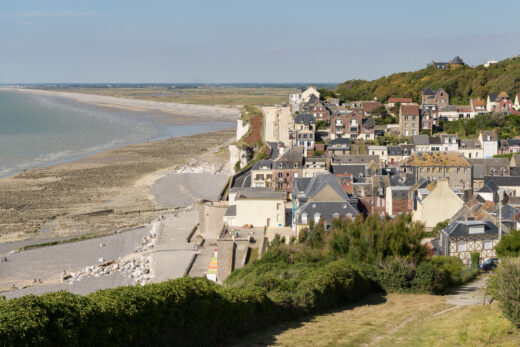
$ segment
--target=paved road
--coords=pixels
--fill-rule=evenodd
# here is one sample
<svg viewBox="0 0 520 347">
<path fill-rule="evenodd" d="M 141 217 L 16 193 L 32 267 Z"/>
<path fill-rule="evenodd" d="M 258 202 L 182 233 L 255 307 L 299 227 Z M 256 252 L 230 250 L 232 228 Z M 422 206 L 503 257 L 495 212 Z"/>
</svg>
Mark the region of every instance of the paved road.
<svg viewBox="0 0 520 347">
<path fill-rule="evenodd" d="M 481 305 L 489 303 L 490 297 L 485 295 L 484 289 L 488 278 L 488 274 L 484 274 L 479 276 L 476 280 L 470 283 L 461 286 L 449 295 L 446 297 L 446 302 L 457 306 L 476 305 Z"/>
</svg>

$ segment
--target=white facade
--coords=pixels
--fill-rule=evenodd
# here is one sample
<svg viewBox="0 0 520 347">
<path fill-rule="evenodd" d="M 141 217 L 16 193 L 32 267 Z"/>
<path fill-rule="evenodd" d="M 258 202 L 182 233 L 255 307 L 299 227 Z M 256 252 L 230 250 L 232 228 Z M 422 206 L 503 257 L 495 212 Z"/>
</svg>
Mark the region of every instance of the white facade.
<svg viewBox="0 0 520 347">
<path fill-rule="evenodd" d="M 487 137 L 481 133 L 480 132 L 479 139 L 483 152 L 483 157 L 486 158 L 491 158 L 498 153 L 498 141 L 491 140 L 489 136 Z"/>
</svg>

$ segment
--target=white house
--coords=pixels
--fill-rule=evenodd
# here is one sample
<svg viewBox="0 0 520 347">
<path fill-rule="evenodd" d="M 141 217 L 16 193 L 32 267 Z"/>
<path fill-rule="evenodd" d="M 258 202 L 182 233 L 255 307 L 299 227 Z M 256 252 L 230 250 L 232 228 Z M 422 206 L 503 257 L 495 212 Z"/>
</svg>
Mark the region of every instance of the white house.
<svg viewBox="0 0 520 347">
<path fill-rule="evenodd" d="M 479 135 L 479 141 L 480 141 L 483 152 L 483 157 L 486 158 L 491 158 L 498 153 L 498 138 L 496 132 L 492 131 L 481 131 Z"/>
<path fill-rule="evenodd" d="M 255 227 L 285 227 L 285 193 L 267 188 L 232 188 L 229 193 L 229 206 L 223 218 L 225 223 L 231 226 L 253 225 Z"/>
<path fill-rule="evenodd" d="M 378 155 L 381 164 L 385 164 L 387 162 L 388 158 L 388 150 L 387 146 L 386 146 L 369 145 L 367 149 L 367 154 L 370 155 L 375 156 L 373 155 Z"/>
</svg>

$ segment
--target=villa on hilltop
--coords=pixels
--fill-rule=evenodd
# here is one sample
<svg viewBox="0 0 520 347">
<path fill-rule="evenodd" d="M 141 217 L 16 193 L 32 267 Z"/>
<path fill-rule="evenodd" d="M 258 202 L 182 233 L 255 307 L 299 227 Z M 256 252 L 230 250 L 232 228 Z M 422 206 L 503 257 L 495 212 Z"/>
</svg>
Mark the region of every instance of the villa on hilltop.
<svg viewBox="0 0 520 347">
<path fill-rule="evenodd" d="M 429 65 L 428 63 L 428 67 L 433 67 L 440 70 L 453 70 L 466 65 L 462 59 L 457 55 L 452 59 L 448 62 L 438 62 L 432 61 Z"/>
</svg>

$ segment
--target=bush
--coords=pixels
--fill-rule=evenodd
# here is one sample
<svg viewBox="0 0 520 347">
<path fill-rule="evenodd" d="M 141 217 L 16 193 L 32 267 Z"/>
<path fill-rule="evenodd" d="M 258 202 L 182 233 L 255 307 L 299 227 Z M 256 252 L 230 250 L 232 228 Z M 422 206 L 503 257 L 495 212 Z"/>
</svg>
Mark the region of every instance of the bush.
<svg viewBox="0 0 520 347">
<path fill-rule="evenodd" d="M 499 302 L 499 306 L 507 319 L 518 328 L 520 328 L 520 259 L 517 258 L 513 259 L 508 258 L 502 260 L 500 264 L 488 280 L 488 290 L 492 297 Z"/>
<path fill-rule="evenodd" d="M 499 243 L 495 247 L 495 251 L 499 257 L 518 257 L 520 254 L 520 230 L 514 230 L 508 235 L 503 235 Z"/>
<path fill-rule="evenodd" d="M 64 292 L 43 295 L 39 297 L 31 295 L 6 301 L 0 301 L 0 340 L 3 345 L 167 345 L 175 344 L 180 346 L 199 345 L 213 345 L 225 338 L 274 323 L 281 313 L 262 288 L 224 288 L 204 279 L 192 279 L 185 278 L 156 284 L 150 284 L 140 287 L 123 287 L 99 291 L 85 297 Z"/>
</svg>

